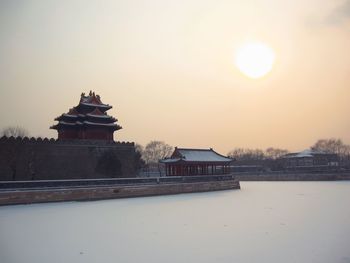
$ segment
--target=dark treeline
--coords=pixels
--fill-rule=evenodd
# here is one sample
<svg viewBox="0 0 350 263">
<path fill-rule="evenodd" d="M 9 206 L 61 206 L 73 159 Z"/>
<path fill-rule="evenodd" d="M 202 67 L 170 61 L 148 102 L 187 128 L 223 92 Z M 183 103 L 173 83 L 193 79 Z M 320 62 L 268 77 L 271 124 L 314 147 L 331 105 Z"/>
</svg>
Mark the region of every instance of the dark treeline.
<svg viewBox="0 0 350 263">
<path fill-rule="evenodd" d="M 265 150 L 258 149 L 240 148 L 236 148 L 232 150 L 227 155 L 233 159 L 234 159 L 234 165 L 253 165 L 260 166 L 264 169 L 278 170 L 282 168 L 281 157 L 291 152 L 285 149 L 274 148 L 270 147 Z M 317 152 L 327 153 L 332 154 L 336 154 L 339 159 L 339 165 L 345 167 L 350 167 L 350 145 L 344 144 L 341 139 L 336 139 L 332 138 L 330 139 L 320 139 L 314 144 L 309 147 L 310 150 Z"/>
<path fill-rule="evenodd" d="M 265 149 L 235 148 L 227 153 L 227 156 L 233 159 L 233 166 L 256 166 L 256 170 L 279 170 L 283 169 L 283 162 L 280 158 L 291 152 L 286 149 L 270 147 Z M 153 168 L 153 170 L 161 170 L 158 160 L 171 156 L 174 148 L 162 141 L 152 141 L 144 147 L 136 143 L 136 148 L 143 160 L 143 167 Z M 308 149 L 318 152 L 337 154 L 339 158 L 339 166 L 350 168 L 350 145 L 344 144 L 341 139 L 336 139 L 333 138 L 329 139 L 320 139 Z"/>
<path fill-rule="evenodd" d="M 265 169 L 277 170 L 281 168 L 281 157 L 291 152 L 285 149 L 270 147 L 266 149 L 236 148 L 234 148 L 226 154 L 234 160 L 233 165 L 240 166 L 245 166 L 249 165 L 254 166 L 259 166 Z M 152 140 L 144 147 L 139 144 L 135 144 L 136 151 L 139 155 L 141 160 L 140 167 L 148 167 L 152 166 L 160 171 L 160 166 L 158 160 L 170 157 L 174 149 L 172 146 L 162 141 Z M 331 138 L 329 139 L 320 139 L 308 148 L 314 151 L 333 154 L 337 154 L 339 161 L 339 165 L 341 166 L 350 168 L 350 145 L 345 144 L 341 139 Z M 25 128 L 17 126 L 8 127 L 0 131 L 0 136 L 12 137 L 22 137 L 29 136 L 29 132 Z"/>
<path fill-rule="evenodd" d="M 277 170 L 281 169 L 281 163 L 278 159 L 289 152 L 288 150 L 270 147 L 265 150 L 258 149 L 240 148 L 236 148 L 230 151 L 227 155 L 234 160 L 233 165 L 238 166 L 257 166 L 257 170 L 262 169 L 267 170 L 265 169 Z"/>
<path fill-rule="evenodd" d="M 244 164 L 257 163 L 261 161 L 268 160 L 275 160 L 288 153 L 290 152 L 288 150 L 275 148 L 270 147 L 265 150 L 258 149 L 240 148 L 236 148 L 230 151 L 227 155 L 233 159 L 238 163 Z"/>
<path fill-rule="evenodd" d="M 29 132 L 25 129 L 19 126 L 11 126 L 6 128 L 5 128 L 0 131 L 0 137 L 4 136 L 9 137 L 16 137 L 14 138 L 20 137 L 22 138 L 27 137 L 29 136 Z"/>
<path fill-rule="evenodd" d="M 350 145 L 344 144 L 341 139 L 337 139 L 331 138 L 333 139 L 322 139 L 317 141 L 314 145 L 310 147 L 312 150 L 319 151 L 327 153 L 331 153 L 336 154 L 339 156 L 339 160 L 342 165 L 348 165 L 349 167 L 350 161 Z"/>
</svg>

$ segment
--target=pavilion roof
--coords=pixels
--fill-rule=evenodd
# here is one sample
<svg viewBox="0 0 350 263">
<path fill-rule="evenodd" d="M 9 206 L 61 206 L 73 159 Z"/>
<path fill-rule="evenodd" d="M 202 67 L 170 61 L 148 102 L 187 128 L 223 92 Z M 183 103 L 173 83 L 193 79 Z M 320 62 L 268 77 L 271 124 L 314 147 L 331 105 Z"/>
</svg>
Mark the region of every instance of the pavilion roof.
<svg viewBox="0 0 350 263">
<path fill-rule="evenodd" d="M 223 162 L 227 163 L 232 161 L 232 159 L 224 156 L 214 151 L 212 148 L 208 149 L 196 149 L 178 148 L 176 147 L 173 154 L 171 158 L 161 160 L 161 162 L 166 163 L 173 163 L 181 161 L 184 162 L 199 162 L 212 163 Z"/>
</svg>

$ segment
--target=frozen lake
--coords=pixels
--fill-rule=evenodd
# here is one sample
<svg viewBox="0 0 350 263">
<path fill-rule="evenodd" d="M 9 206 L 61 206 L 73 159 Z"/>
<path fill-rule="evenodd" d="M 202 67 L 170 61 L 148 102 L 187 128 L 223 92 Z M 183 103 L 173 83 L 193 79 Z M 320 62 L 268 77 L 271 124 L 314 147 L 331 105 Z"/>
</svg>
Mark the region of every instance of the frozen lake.
<svg viewBox="0 0 350 263">
<path fill-rule="evenodd" d="M 25 205 L 0 207 L 0 263 L 7 263 L 104 262 L 156 262 L 225 262 L 229 263 L 280 262 L 286 263 L 293 262 L 341 263 L 350 262 L 350 181 L 341 182 L 241 182 L 242 190 L 238 190 L 139 198 L 86 202 L 77 202 Z"/>
</svg>

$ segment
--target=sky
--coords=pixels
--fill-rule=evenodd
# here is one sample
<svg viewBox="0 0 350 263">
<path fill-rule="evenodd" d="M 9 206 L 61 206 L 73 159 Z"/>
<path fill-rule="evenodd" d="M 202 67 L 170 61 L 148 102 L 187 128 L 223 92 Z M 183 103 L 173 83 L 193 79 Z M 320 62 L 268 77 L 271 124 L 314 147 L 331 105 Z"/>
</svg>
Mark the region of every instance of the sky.
<svg viewBox="0 0 350 263">
<path fill-rule="evenodd" d="M 350 85 L 350 1 L 327 0 L 293 1 L 261 0 L 236 1 L 202 0 L 171 1 L 165 0 L 91 1 L 36 1 L 0 0 L 0 129 L 14 125 L 26 128 L 33 137 L 57 137 L 57 131 L 49 129 L 55 118 L 78 104 L 82 92 L 94 91 L 101 96 L 102 101 L 114 106 L 108 113 L 116 118 L 123 129 L 114 133 L 115 141 L 133 141 L 144 145 L 153 140 L 161 140 L 173 146 L 197 148 L 212 148 L 224 154 L 236 147 L 257 148 L 277 147 L 297 151 L 307 148 L 322 138 L 340 138 L 346 143 L 350 143 Z M 276 59 L 272 71 L 262 78 L 252 79 L 242 74 L 234 64 L 235 51 L 243 44 L 252 41 L 265 42 L 274 51 Z"/>
</svg>

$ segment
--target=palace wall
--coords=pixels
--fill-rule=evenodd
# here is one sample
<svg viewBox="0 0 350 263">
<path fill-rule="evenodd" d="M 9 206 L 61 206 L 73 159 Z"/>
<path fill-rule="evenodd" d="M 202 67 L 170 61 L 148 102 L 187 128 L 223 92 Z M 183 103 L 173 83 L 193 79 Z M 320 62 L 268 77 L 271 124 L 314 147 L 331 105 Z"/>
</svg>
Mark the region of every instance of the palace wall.
<svg viewBox="0 0 350 263">
<path fill-rule="evenodd" d="M 86 181 L 74 181 L 84 187 L 73 187 L 69 186 L 72 181 L 32 182 L 12 182 L 0 183 L 0 186 L 5 187 L 9 184 L 14 188 L 21 189 L 20 191 L 13 190 L 4 191 L 0 191 L 0 205 L 23 204 L 46 202 L 68 201 L 87 200 L 95 200 L 119 198 L 147 196 L 175 194 L 213 191 L 237 189 L 240 189 L 240 183 L 231 176 L 189 176 L 185 177 L 173 177 L 147 178 L 121 179 L 109 180 L 110 184 L 106 184 L 106 180 L 101 180 L 105 182 L 96 187 L 97 180 Z M 56 184 L 56 188 L 45 188 L 44 184 L 49 183 L 53 186 Z M 32 189 L 36 184 L 43 189 L 39 191 Z M 88 183 L 92 183 L 89 187 Z"/>
<path fill-rule="evenodd" d="M 126 142 L 117 142 L 82 140 L 62 140 L 35 138 L 12 138 L 2 137 L 0 140 L 0 180 L 14 180 L 18 181 L 23 180 L 38 180 L 81 179 L 103 178 L 136 177 L 137 171 L 139 164 L 139 156 L 135 151 L 134 143 Z"/>
</svg>

